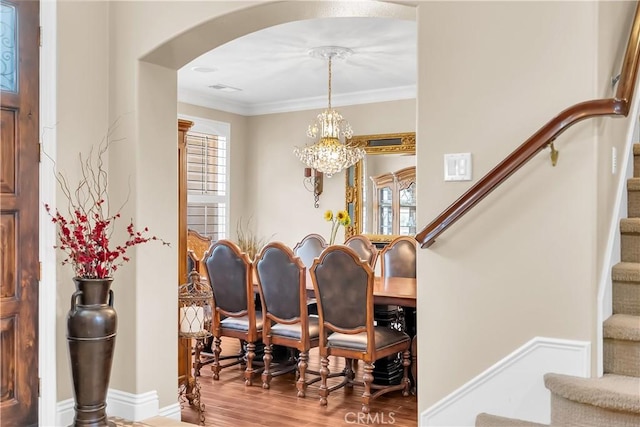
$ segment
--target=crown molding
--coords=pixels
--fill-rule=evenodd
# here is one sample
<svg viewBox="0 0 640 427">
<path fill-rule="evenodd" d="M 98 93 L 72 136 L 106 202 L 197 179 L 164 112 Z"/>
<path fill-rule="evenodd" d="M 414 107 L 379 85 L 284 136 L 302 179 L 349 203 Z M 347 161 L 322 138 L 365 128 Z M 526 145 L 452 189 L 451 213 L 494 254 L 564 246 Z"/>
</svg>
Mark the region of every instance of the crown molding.
<svg viewBox="0 0 640 427">
<path fill-rule="evenodd" d="M 276 102 L 251 104 L 231 101 L 204 95 L 200 92 L 188 89 L 179 89 L 178 94 L 178 101 L 185 103 L 242 115 L 250 116 L 308 110 L 313 109 L 321 109 L 327 107 L 327 96 L 322 96 L 296 99 Z M 398 87 L 332 95 L 332 106 L 337 107 L 409 99 L 416 99 L 416 85 Z"/>
</svg>

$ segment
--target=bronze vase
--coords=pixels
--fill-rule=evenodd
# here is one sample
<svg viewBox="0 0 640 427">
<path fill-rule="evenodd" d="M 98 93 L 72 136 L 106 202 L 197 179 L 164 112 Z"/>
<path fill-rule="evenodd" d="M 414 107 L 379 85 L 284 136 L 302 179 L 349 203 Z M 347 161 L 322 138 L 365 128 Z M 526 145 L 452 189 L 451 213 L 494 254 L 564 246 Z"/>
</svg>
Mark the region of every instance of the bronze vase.
<svg viewBox="0 0 640 427">
<path fill-rule="evenodd" d="M 114 349 L 117 325 L 117 315 L 113 307 L 113 292 L 110 288 L 113 278 L 97 279 L 86 279 L 75 277 L 76 290 L 71 299 L 71 306 L 67 318 L 67 335 L 72 371 L 75 399 L 75 408 L 74 427 L 87 426 L 95 427 L 115 425 L 107 421 L 106 401 Z"/>
</svg>

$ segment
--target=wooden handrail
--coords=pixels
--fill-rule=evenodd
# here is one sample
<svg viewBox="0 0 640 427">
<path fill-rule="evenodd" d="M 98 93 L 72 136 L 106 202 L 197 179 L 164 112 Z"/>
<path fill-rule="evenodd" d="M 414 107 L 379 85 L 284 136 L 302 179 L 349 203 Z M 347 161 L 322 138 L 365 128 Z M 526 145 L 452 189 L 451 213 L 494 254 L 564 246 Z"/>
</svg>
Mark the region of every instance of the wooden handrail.
<svg viewBox="0 0 640 427">
<path fill-rule="evenodd" d="M 546 147 L 571 126 L 585 119 L 601 116 L 628 116 L 636 83 L 640 58 L 640 1 L 636 5 L 636 11 L 629 38 L 615 98 L 592 100 L 576 104 L 564 110 L 541 128 L 482 178 L 416 235 L 416 239 L 422 248 L 426 248 L 432 245 L 436 238 L 467 212 L 540 151 Z"/>
</svg>

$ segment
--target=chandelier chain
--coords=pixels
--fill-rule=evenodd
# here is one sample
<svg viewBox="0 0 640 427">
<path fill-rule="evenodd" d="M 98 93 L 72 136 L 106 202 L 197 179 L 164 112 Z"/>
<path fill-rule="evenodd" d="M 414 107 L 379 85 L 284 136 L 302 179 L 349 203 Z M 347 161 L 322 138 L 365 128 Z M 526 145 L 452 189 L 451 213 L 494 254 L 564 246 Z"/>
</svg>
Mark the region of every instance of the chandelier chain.
<svg viewBox="0 0 640 427">
<path fill-rule="evenodd" d="M 332 56 L 329 56 L 328 61 L 328 76 L 329 74 L 328 83 L 328 108 L 330 111 L 331 107 L 331 103 L 332 83 Z"/>
</svg>

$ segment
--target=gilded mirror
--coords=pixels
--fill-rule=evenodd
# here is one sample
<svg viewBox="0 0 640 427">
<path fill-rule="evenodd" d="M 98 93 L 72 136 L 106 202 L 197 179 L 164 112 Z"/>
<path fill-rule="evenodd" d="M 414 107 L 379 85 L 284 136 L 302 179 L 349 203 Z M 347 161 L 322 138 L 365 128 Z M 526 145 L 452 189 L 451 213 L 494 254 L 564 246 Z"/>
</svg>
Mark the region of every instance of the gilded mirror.
<svg viewBox="0 0 640 427">
<path fill-rule="evenodd" d="M 366 154 L 365 158 L 349 168 L 346 172 L 346 209 L 353 222 L 345 230 L 345 239 L 355 234 L 366 234 L 372 242 L 389 242 L 399 235 L 415 235 L 415 132 L 401 133 L 353 136 L 351 142 L 365 148 Z"/>
</svg>

